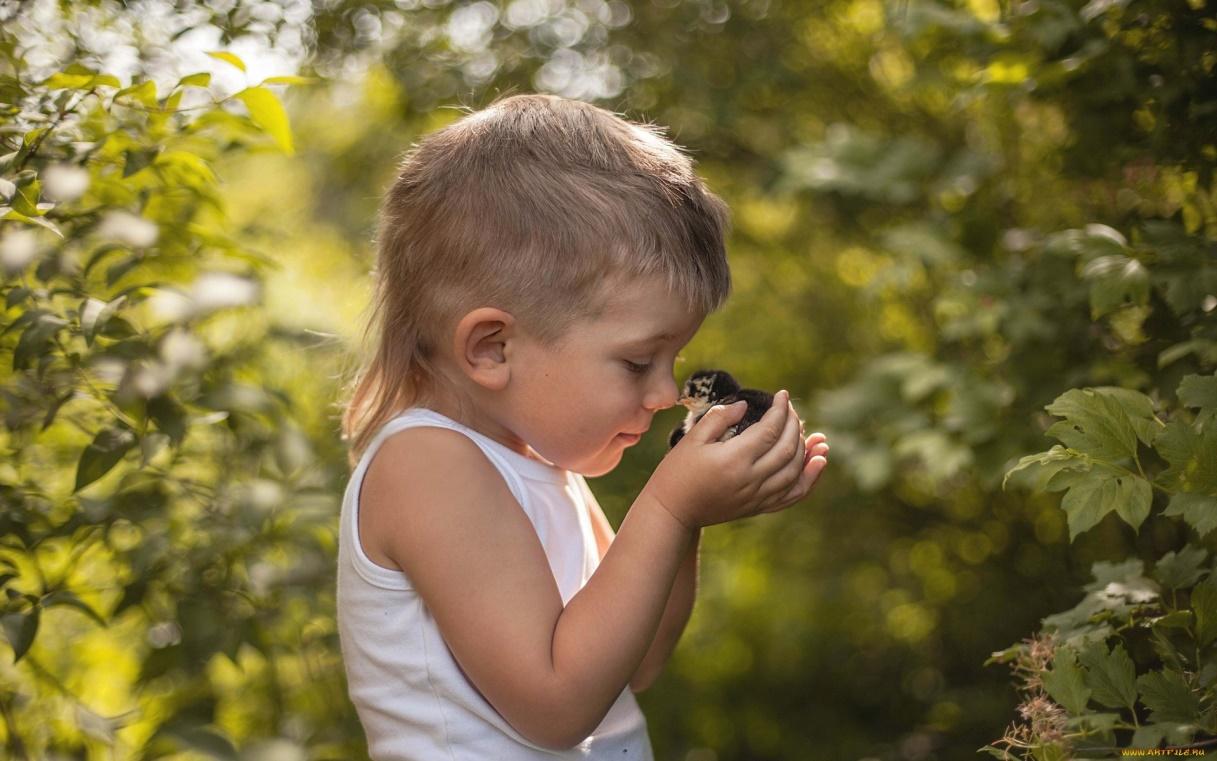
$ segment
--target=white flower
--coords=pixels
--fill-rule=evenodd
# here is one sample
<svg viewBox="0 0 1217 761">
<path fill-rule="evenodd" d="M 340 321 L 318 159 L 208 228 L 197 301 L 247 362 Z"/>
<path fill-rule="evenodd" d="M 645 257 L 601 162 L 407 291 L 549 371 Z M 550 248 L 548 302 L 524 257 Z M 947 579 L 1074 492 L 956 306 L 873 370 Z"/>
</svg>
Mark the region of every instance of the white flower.
<svg viewBox="0 0 1217 761">
<path fill-rule="evenodd" d="M 40 176 L 43 192 L 51 200 L 59 202 L 67 202 L 75 200 L 84 194 L 90 183 L 90 176 L 87 170 L 79 166 L 67 164 L 52 164 L 44 169 Z"/>
<path fill-rule="evenodd" d="M 190 317 L 193 312 L 193 303 L 189 297 L 175 290 L 167 289 L 159 289 L 146 302 L 148 308 L 156 319 L 161 322 L 176 322 Z"/>
<path fill-rule="evenodd" d="M 155 223 L 149 220 L 125 211 L 114 211 L 107 214 L 105 218 L 99 226 L 97 231 L 100 236 L 116 240 L 135 248 L 144 248 L 153 245 L 159 236 L 159 229 Z"/>
<path fill-rule="evenodd" d="M 247 305 L 256 301 L 258 297 L 258 284 L 251 280 L 234 274 L 221 272 L 202 273 L 194 283 L 191 292 L 191 297 L 195 304 L 196 311 L 204 312 L 227 307 Z"/>
<path fill-rule="evenodd" d="M 205 366 L 207 361 L 207 352 L 203 343 L 187 331 L 180 328 L 175 328 L 166 334 L 163 338 L 160 345 L 160 355 L 165 362 L 174 372 L 175 376 L 181 369 L 199 369 Z"/>
<path fill-rule="evenodd" d="M 10 227 L 9 231 L 0 239 L 0 264 L 8 274 L 16 274 L 23 270 L 37 255 L 37 238 L 34 232 L 28 229 L 14 229 Z"/>
</svg>

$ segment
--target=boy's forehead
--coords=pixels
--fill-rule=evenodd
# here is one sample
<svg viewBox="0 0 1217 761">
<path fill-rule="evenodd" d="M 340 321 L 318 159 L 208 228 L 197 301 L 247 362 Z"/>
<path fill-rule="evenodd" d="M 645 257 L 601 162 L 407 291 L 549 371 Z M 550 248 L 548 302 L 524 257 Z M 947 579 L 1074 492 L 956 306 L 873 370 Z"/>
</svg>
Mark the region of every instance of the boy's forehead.
<svg viewBox="0 0 1217 761">
<path fill-rule="evenodd" d="M 601 308 L 591 323 L 594 330 L 610 336 L 613 341 L 624 343 L 638 343 L 648 340 L 677 340 L 701 324 L 705 316 L 692 308 L 681 298 L 671 293 L 663 277 L 634 277 L 608 276 L 603 283 Z"/>
</svg>

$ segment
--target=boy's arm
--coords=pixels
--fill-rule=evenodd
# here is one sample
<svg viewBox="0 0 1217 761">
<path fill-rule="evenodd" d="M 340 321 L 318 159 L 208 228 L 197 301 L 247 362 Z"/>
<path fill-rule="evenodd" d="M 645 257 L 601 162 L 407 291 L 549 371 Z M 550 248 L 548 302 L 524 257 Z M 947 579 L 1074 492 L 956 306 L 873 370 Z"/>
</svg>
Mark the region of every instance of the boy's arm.
<svg viewBox="0 0 1217 761">
<path fill-rule="evenodd" d="M 457 431 L 421 426 L 396 433 L 383 442 L 367 470 L 359 496 L 362 530 L 380 539 L 385 554 L 402 569 L 431 611 L 447 646 L 472 684 L 506 721 L 528 741 L 548 749 L 570 749 L 590 735 L 628 685 L 655 638 L 675 579 L 695 534 L 647 491 L 636 498 L 613 542 L 614 547 L 582 589 L 564 604 L 538 535 L 500 473 L 475 442 Z"/>
<path fill-rule="evenodd" d="M 629 684 L 632 692 L 637 693 L 648 689 L 659 676 L 675 648 L 689 620 L 696 597 L 699 563 L 699 542 L 702 531 L 698 530 L 677 574 L 655 637 L 652 643 Z M 600 558 L 603 559 L 613 539 L 613 529 L 586 483 L 581 479 Z"/>
</svg>

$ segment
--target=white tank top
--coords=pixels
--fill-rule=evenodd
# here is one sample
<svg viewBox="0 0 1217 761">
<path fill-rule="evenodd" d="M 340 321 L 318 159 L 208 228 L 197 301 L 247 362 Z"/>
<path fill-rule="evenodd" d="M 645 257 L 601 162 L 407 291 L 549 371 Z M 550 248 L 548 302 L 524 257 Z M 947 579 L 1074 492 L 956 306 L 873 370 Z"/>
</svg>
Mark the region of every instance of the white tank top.
<svg viewBox="0 0 1217 761">
<path fill-rule="evenodd" d="M 465 676 L 442 637 L 433 616 L 404 573 L 372 563 L 360 544 L 358 530 L 358 496 L 364 475 L 379 446 L 393 433 L 419 425 L 456 429 L 474 441 L 497 468 L 540 539 L 564 605 L 585 585 L 598 565 L 599 556 L 585 494 L 591 495 L 582 476 L 524 455 L 436 411 L 411 407 L 385 423 L 361 456 L 346 486 L 340 518 L 336 605 L 340 643 L 351 698 L 367 736 L 372 761 L 552 761 L 559 759 L 654 761 L 645 719 L 627 685 L 593 734 L 571 750 L 556 752 L 536 746 L 517 733 Z"/>
</svg>

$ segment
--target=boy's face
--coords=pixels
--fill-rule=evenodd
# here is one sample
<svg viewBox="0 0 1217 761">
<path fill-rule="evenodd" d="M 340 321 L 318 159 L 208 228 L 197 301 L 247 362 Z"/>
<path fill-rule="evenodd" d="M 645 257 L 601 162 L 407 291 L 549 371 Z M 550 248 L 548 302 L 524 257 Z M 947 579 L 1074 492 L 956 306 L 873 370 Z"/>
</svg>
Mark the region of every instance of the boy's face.
<svg viewBox="0 0 1217 761">
<path fill-rule="evenodd" d="M 524 335 L 516 342 L 511 360 L 511 380 L 505 389 L 504 424 L 543 457 L 558 466 L 590 477 L 608 473 L 618 464 L 625 448 L 631 445 L 649 428 L 654 412 L 674 405 L 680 392 L 673 377 L 676 355 L 698 330 L 705 316 L 690 313 L 680 301 L 669 296 L 662 280 L 635 280 L 613 290 L 604 313 L 596 321 L 577 321 L 561 347 L 545 347 Z"/>
</svg>

